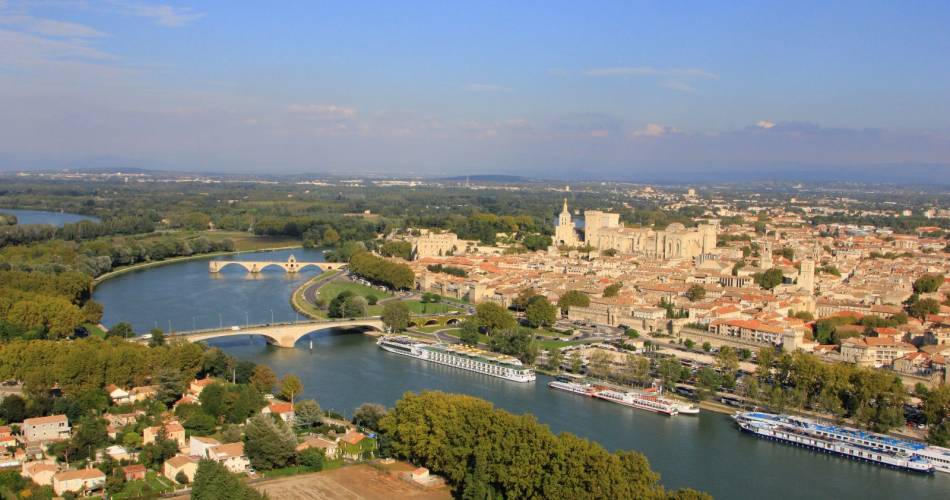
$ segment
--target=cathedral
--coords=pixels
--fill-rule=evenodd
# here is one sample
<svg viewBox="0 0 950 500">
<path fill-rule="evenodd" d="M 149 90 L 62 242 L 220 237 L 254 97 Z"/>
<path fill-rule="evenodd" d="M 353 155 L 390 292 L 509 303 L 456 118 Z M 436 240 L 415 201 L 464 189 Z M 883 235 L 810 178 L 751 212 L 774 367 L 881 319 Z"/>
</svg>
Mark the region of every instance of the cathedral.
<svg viewBox="0 0 950 500">
<path fill-rule="evenodd" d="M 650 228 L 626 228 L 619 220 L 619 214 L 588 210 L 584 214 L 584 243 L 598 250 L 615 249 L 619 254 L 632 255 L 662 259 L 688 259 L 710 252 L 716 247 L 717 235 L 716 226 L 711 224 L 701 224 L 696 228 L 688 228 L 678 223 L 671 224 L 661 231 Z M 576 246 L 580 244 L 565 199 L 555 232 L 555 244 L 559 246 Z"/>
</svg>

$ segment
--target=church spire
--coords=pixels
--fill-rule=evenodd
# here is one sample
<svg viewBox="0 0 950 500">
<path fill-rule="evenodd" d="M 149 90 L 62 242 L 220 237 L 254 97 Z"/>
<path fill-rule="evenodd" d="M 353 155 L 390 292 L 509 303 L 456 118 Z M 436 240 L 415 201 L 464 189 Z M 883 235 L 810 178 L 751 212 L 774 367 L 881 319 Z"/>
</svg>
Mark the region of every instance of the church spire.
<svg viewBox="0 0 950 500">
<path fill-rule="evenodd" d="M 567 213 L 569 213 L 568 208 L 567 199 L 565 196 L 563 203 L 562 214 Z"/>
</svg>

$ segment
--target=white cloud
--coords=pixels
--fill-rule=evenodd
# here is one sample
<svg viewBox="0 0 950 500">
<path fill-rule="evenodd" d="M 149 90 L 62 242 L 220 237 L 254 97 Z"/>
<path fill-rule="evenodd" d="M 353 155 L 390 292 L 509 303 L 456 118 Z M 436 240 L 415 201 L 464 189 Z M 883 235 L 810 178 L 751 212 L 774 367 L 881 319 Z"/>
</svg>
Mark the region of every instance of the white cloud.
<svg viewBox="0 0 950 500">
<path fill-rule="evenodd" d="M 679 134 L 683 132 L 675 127 L 654 123 L 649 123 L 642 128 L 631 133 L 631 136 L 636 138 L 641 137 L 661 137 Z"/>
<path fill-rule="evenodd" d="M 660 85 L 668 89 L 674 90 L 676 91 L 690 93 L 695 92 L 695 88 L 685 82 L 681 80 L 668 80 L 661 83 Z"/>
<path fill-rule="evenodd" d="M 71 38 L 96 38 L 105 36 L 107 34 L 93 28 L 79 23 L 67 22 L 49 19 L 38 18 L 26 15 L 0 15 L 0 24 L 13 26 L 18 29 L 45 36 Z"/>
<path fill-rule="evenodd" d="M 157 25 L 167 27 L 181 27 L 186 26 L 199 19 L 204 17 L 204 13 L 197 11 L 190 7 L 178 7 L 162 4 L 150 4 L 136 1 L 112 0 L 109 3 L 118 10 L 120 14 L 137 17 L 152 19 Z"/>
<path fill-rule="evenodd" d="M 463 86 L 463 90 L 470 92 L 491 93 L 504 92 L 510 90 L 503 86 L 495 84 L 483 83 L 470 83 Z"/>
<path fill-rule="evenodd" d="M 604 77 L 649 77 L 672 78 L 691 78 L 716 80 L 720 77 L 716 74 L 699 68 L 657 68 L 649 66 L 621 66 L 617 67 L 596 68 L 587 70 L 586 73 L 589 76 Z"/>
<path fill-rule="evenodd" d="M 774 122 L 766 120 L 761 120 L 756 123 L 757 128 L 758 127 L 764 129 L 769 129 L 774 128 L 776 124 Z"/>
<path fill-rule="evenodd" d="M 332 118 L 339 119 L 352 118 L 356 116 L 357 112 L 355 108 L 336 105 L 320 104 L 293 104 L 288 107 L 288 111 L 295 114 L 305 115 L 320 118 Z"/>
</svg>

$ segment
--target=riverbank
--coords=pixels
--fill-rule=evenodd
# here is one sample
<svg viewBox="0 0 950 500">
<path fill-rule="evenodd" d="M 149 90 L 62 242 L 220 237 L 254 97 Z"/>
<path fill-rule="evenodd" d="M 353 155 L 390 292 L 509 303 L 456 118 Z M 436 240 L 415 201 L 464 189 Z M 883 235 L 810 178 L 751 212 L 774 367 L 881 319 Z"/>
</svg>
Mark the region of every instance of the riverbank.
<svg viewBox="0 0 950 500">
<path fill-rule="evenodd" d="M 93 289 L 99 284 L 110 279 L 129 272 L 182 262 L 224 256 L 271 251 L 295 249 L 302 248 L 302 244 L 301 245 L 289 246 L 249 250 L 243 250 L 227 252 L 216 252 L 177 257 L 162 260 L 139 263 L 115 269 L 98 277 L 94 278 L 92 285 Z"/>
</svg>

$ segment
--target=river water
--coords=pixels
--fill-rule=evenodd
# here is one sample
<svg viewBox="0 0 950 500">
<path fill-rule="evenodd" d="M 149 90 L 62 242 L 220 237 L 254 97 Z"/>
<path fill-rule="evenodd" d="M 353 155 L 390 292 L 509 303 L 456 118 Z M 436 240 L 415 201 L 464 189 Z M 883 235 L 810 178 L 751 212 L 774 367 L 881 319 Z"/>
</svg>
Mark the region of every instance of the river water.
<svg viewBox="0 0 950 500">
<path fill-rule="evenodd" d="M 98 221 L 99 219 L 95 217 L 77 214 L 43 211 L 0 208 L 0 213 L 12 214 L 16 216 L 20 225 L 33 224 L 46 224 L 61 227 L 67 223 L 73 223 L 85 220 Z"/>
<path fill-rule="evenodd" d="M 662 475 L 664 485 L 670 488 L 687 486 L 703 490 L 723 499 L 788 499 L 833 498 L 839 499 L 950 498 L 950 475 L 918 476 L 757 439 L 737 431 L 727 416 L 704 411 L 700 416 L 665 417 L 546 388 L 548 378 L 540 376 L 534 384 L 518 384 L 380 351 L 369 336 L 326 329 L 302 338 L 295 350 L 271 347 L 259 337 L 243 336 L 210 342 L 238 358 L 268 364 L 280 375 L 293 372 L 305 383 L 304 397 L 317 399 L 321 406 L 349 415 L 361 402 L 378 402 L 390 406 L 405 392 L 432 389 L 469 394 L 491 401 L 497 406 L 515 413 L 531 413 L 556 432 L 570 432 L 596 441 L 610 449 L 634 449 L 647 455 L 653 468 Z M 209 273 L 206 258 L 126 273 L 98 285 L 93 298 L 105 304 L 105 324 L 128 321 L 140 332 L 157 325 L 167 329 L 169 319 L 175 330 L 197 328 L 270 321 L 272 309 L 276 321 L 294 320 L 295 315 L 288 302 L 293 289 L 319 271 L 305 271 L 293 277 L 274 270 L 252 277 L 234 265 L 214 276 Z M 302 261 L 322 258 L 314 249 L 243 254 L 239 260 L 285 260 L 291 253 Z"/>
</svg>

